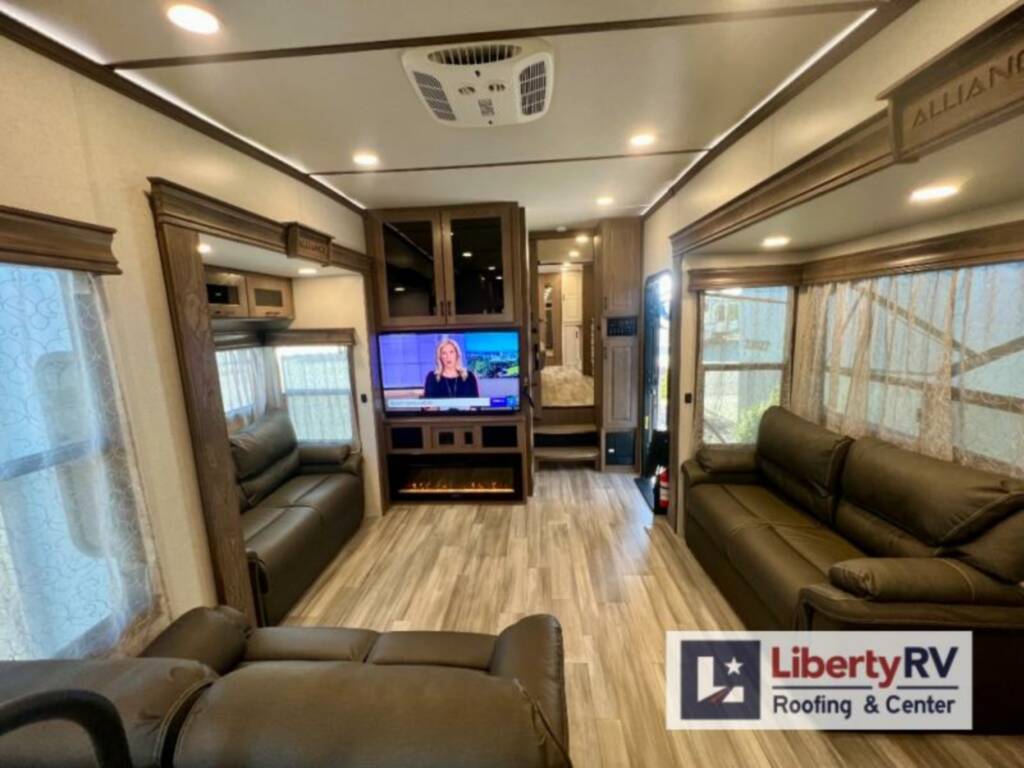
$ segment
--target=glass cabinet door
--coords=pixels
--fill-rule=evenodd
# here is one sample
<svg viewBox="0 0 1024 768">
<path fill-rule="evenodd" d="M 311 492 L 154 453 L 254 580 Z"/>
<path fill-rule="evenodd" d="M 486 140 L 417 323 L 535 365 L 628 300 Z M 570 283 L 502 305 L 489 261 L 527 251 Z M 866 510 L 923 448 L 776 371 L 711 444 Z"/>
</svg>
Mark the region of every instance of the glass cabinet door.
<svg viewBox="0 0 1024 768">
<path fill-rule="evenodd" d="M 448 308 L 449 322 L 500 322 L 513 320 L 511 253 L 511 224 L 507 208 L 474 208 L 463 213 L 456 210 L 444 213 L 444 228 L 449 256 L 447 266 Z"/>
<path fill-rule="evenodd" d="M 444 313 L 443 271 L 441 267 L 440 218 L 429 213 L 418 212 L 407 217 L 397 213 L 388 216 L 382 223 L 382 250 L 384 258 L 384 278 L 382 288 L 383 319 L 386 324 L 405 326 L 438 323 Z"/>
</svg>

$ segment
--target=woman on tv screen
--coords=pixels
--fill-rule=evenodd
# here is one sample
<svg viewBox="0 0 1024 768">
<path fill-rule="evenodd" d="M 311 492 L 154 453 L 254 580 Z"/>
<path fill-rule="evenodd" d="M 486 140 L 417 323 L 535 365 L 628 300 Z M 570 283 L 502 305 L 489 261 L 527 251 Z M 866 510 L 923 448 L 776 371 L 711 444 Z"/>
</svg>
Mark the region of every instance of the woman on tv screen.
<svg viewBox="0 0 1024 768">
<path fill-rule="evenodd" d="M 475 374 L 464 367 L 462 351 L 454 340 L 445 337 L 437 346 L 435 356 L 436 368 L 426 375 L 423 398 L 475 398 L 480 396 L 478 382 Z"/>
</svg>

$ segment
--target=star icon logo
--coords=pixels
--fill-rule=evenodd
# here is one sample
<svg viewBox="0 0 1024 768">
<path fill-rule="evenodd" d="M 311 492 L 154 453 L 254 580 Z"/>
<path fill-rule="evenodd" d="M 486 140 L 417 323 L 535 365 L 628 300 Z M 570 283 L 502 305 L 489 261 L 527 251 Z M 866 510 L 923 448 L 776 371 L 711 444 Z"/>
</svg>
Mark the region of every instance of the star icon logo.
<svg viewBox="0 0 1024 768">
<path fill-rule="evenodd" d="M 726 665 L 729 675 L 740 675 L 740 670 L 744 663 L 738 661 L 735 656 L 728 662 L 726 662 Z"/>
</svg>

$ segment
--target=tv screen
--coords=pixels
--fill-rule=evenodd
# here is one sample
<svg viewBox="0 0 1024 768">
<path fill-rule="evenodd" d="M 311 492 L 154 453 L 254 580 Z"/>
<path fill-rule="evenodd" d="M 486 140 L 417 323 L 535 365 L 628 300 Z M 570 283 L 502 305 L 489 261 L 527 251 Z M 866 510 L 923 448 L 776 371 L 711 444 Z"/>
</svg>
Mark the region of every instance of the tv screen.
<svg viewBox="0 0 1024 768">
<path fill-rule="evenodd" d="M 378 336 L 381 375 L 386 411 L 390 413 L 481 412 L 513 412 L 519 409 L 520 382 L 519 375 L 519 336 L 517 331 L 464 331 L 447 333 L 427 332 L 405 332 L 383 333 Z"/>
</svg>

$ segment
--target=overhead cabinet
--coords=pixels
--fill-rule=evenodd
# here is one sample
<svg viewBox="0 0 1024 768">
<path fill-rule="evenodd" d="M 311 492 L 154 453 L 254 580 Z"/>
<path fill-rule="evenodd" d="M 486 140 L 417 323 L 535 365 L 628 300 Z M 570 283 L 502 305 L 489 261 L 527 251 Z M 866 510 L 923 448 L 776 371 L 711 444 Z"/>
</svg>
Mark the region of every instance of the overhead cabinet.
<svg viewBox="0 0 1024 768">
<path fill-rule="evenodd" d="M 293 319 L 294 313 L 291 281 L 287 278 L 236 271 L 207 266 L 205 270 L 208 306 L 211 316 L 217 318 L 250 319 Z"/>
<path fill-rule="evenodd" d="M 369 220 L 369 242 L 376 264 L 381 326 L 387 328 L 512 323 L 516 321 L 514 265 L 512 239 L 514 205 L 494 204 L 443 208 L 377 211 Z"/>
</svg>

